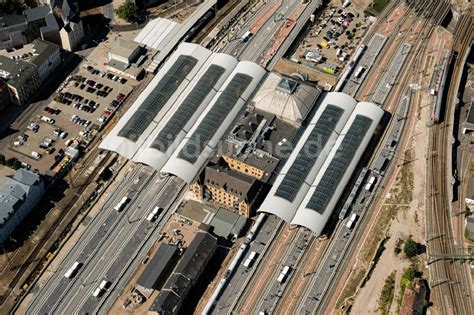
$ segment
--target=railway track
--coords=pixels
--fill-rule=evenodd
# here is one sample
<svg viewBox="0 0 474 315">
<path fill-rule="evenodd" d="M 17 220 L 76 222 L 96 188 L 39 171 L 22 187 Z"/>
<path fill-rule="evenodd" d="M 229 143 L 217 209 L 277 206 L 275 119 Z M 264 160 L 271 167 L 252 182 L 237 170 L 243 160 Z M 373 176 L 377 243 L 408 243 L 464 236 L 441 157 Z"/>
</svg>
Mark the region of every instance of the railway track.
<svg viewBox="0 0 474 315">
<path fill-rule="evenodd" d="M 261 265 L 252 276 L 247 284 L 243 289 L 243 293 L 239 297 L 235 304 L 231 309 L 231 313 L 242 312 L 247 307 L 247 303 L 252 299 L 261 295 L 259 292 L 263 292 L 258 288 L 258 281 L 265 273 L 265 267 L 267 266 Z M 280 250 L 284 243 L 291 244 L 295 239 L 297 234 L 295 230 L 288 231 L 288 227 L 286 224 L 282 224 L 279 232 L 272 242 L 268 250 L 265 254 L 266 259 L 277 256 L 277 251 Z M 262 289 L 264 293 L 267 289 L 268 282 L 276 275 L 278 267 L 280 266 L 280 259 L 269 259 L 272 263 L 271 267 L 275 267 L 271 271 L 269 276 L 265 278 L 266 282 L 268 280 L 267 284 Z M 249 312 L 251 310 L 246 309 L 245 312 Z M 285 232 L 290 235 L 285 236 Z M 285 252 L 289 249 L 289 245 L 285 251 Z M 253 302 L 250 307 L 254 307 Z"/>
<path fill-rule="evenodd" d="M 30 266 L 29 262 L 40 261 L 37 257 L 55 231 L 63 222 L 68 217 L 69 211 L 61 211 L 59 216 L 44 236 L 39 240 L 26 258 L 21 262 L 18 263 L 22 265 L 17 270 L 16 274 L 11 279 L 7 286 L 8 290 L 0 298 L 0 304 L 4 305 L 6 301 L 16 286 L 24 276 Z M 86 190 L 89 183 L 97 176 L 100 169 L 105 165 L 101 164 L 104 163 L 108 160 L 106 155 L 97 167 L 84 179 L 80 185 L 77 185 L 80 179 L 84 177 L 86 169 L 80 170 L 71 180 L 71 188 L 77 187 L 77 191 L 75 192 L 75 196 L 73 199 L 61 208 L 68 209 L 74 205 L 79 199 L 81 194 Z M 99 151 L 97 151 L 86 157 L 85 161 L 88 163 L 95 160 L 99 155 Z M 16 254 L 9 259 L 12 261 L 16 258 Z M 52 189 L 54 182 L 53 182 L 48 189 Z M 32 276 L 36 271 L 35 269 L 31 273 Z"/>
<path fill-rule="evenodd" d="M 451 219 L 452 215 L 448 187 L 451 176 L 448 171 L 448 166 L 451 138 L 451 130 L 449 126 L 452 122 L 452 116 L 459 87 L 459 79 L 464 69 L 464 58 L 472 42 L 472 17 L 464 14 L 459 21 L 455 31 L 453 42 L 453 49 L 457 54 L 454 64 L 451 83 L 449 87 L 445 111 L 445 119 L 441 124 L 433 126 L 430 133 L 430 139 L 429 162 L 427 166 L 427 223 L 428 255 L 445 255 L 447 258 L 430 260 L 430 276 L 432 291 L 441 313 L 450 312 L 456 314 L 472 314 L 473 309 L 471 296 L 470 277 L 466 266 L 456 264 L 454 260 L 449 257 L 459 253 L 454 243 L 454 233 Z"/>
<path fill-rule="evenodd" d="M 392 90 L 385 104 L 390 104 L 396 101 L 397 96 L 403 91 L 413 78 L 421 64 L 427 45 L 427 40 L 431 35 L 437 25 L 441 23 L 449 9 L 449 3 L 445 2 L 426 2 L 427 6 L 420 11 L 420 7 L 413 7 L 412 11 L 424 17 L 422 31 L 413 46 L 413 52 L 406 61 L 406 70 L 400 73 L 397 88 Z M 322 313 L 327 311 L 329 301 L 328 297 L 333 295 L 336 285 L 342 276 L 340 272 L 335 274 L 334 278 L 327 290 L 325 295 L 321 297 L 321 301 L 315 311 L 317 313 Z M 308 290 L 299 298 L 300 302 L 299 305 L 301 306 L 310 290 Z M 348 257 L 354 250 L 354 240 L 348 249 Z M 404 34 L 398 45 L 402 45 L 409 34 Z M 347 266 L 347 261 L 341 264 L 343 271 Z M 359 232 L 355 239 L 360 238 L 361 231 Z M 399 27 L 405 23 L 406 17 L 402 23 L 399 23 Z M 418 19 L 414 19 L 413 24 L 417 23 Z M 395 108 L 389 111 L 395 111 Z M 372 34 L 376 33 L 375 29 Z M 387 111 L 387 106 L 384 106 Z"/>
</svg>

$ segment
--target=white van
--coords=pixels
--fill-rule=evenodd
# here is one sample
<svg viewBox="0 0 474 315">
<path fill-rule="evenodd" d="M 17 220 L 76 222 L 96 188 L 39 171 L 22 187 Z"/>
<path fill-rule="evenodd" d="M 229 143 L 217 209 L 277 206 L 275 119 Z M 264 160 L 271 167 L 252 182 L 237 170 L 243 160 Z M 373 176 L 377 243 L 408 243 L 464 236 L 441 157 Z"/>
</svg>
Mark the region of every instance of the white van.
<svg viewBox="0 0 474 315">
<path fill-rule="evenodd" d="M 55 122 L 55 120 L 49 117 L 45 116 L 41 116 L 41 118 L 40 119 L 45 122 L 50 124 L 54 124 Z"/>
<path fill-rule="evenodd" d="M 41 154 L 35 151 L 32 151 L 31 154 L 31 156 L 35 158 L 35 159 L 39 159 L 43 156 Z"/>
</svg>

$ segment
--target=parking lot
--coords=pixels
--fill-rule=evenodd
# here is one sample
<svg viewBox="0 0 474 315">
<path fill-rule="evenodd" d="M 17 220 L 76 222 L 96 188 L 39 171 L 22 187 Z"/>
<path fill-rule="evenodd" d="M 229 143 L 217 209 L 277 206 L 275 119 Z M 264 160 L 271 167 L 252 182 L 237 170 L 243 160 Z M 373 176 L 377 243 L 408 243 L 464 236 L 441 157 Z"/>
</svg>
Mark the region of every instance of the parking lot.
<svg viewBox="0 0 474 315">
<path fill-rule="evenodd" d="M 83 148 L 91 141 L 97 132 L 108 120 L 119 107 L 130 93 L 137 82 L 130 79 L 121 78 L 114 74 L 105 72 L 84 63 L 76 74 L 69 76 L 57 90 L 48 106 L 38 108 L 32 118 L 9 143 L 9 151 L 5 153 L 9 157 L 15 157 L 22 162 L 24 167 L 36 169 L 41 173 L 55 175 L 51 171 L 55 165 L 61 164 L 64 168 L 66 165 L 62 161 L 65 155 L 66 147 L 71 146 L 76 147 L 80 144 Z M 59 171 L 56 166 L 55 172 Z"/>
<path fill-rule="evenodd" d="M 351 58 L 367 29 L 369 22 L 364 16 L 363 11 L 356 8 L 352 3 L 343 9 L 339 0 L 333 0 L 317 19 L 291 58 L 292 61 L 304 64 L 318 69 L 331 74 L 337 74 Z"/>
</svg>

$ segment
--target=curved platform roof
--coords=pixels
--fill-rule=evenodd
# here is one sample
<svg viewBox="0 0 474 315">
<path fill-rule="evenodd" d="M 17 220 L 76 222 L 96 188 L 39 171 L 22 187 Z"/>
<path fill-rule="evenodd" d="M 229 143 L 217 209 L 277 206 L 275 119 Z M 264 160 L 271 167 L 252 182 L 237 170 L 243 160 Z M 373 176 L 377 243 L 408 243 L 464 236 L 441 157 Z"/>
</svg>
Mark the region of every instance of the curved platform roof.
<svg viewBox="0 0 474 315">
<path fill-rule="evenodd" d="M 237 66 L 232 73 L 207 107 L 168 161 L 163 168 L 162 172 L 176 175 L 188 183 L 190 183 L 199 172 L 206 162 L 212 155 L 222 137 L 255 89 L 265 73 L 264 69 L 253 63 L 242 60 Z"/>
<path fill-rule="evenodd" d="M 306 227 L 316 234 L 320 234 L 370 140 L 383 114 L 383 110 L 374 104 L 365 102 L 358 103 L 351 97 L 343 93 L 333 92 L 327 94 L 320 107 L 298 143 L 294 151 L 283 168 L 270 192 L 258 211 L 272 213 L 280 217 L 289 223 Z"/>
<path fill-rule="evenodd" d="M 363 102 L 355 109 L 327 159 L 319 172 L 308 193 L 305 197 L 291 222 L 293 224 L 304 226 L 318 235 L 321 233 L 353 173 L 371 138 L 379 122 L 383 115 L 383 111 L 376 105 L 371 103 Z"/>
<path fill-rule="evenodd" d="M 322 102 L 320 106 L 276 179 L 274 184 L 267 197 L 262 204 L 258 211 L 263 212 L 272 213 L 284 219 L 285 221 L 290 222 L 295 215 L 298 207 L 307 193 L 319 170 L 323 164 L 356 105 L 355 100 L 346 95 L 336 95 L 333 97 L 326 97 Z"/>
<path fill-rule="evenodd" d="M 187 133 L 196 122 L 200 115 L 211 101 L 238 63 L 236 59 L 228 55 L 222 54 L 214 54 L 202 68 L 200 72 L 182 95 L 178 99 L 175 105 L 153 131 L 133 159 L 136 162 L 147 164 L 158 170 L 160 170 L 171 156 Z"/>
<path fill-rule="evenodd" d="M 161 120 L 187 88 L 191 81 L 212 53 L 199 45 L 184 43 L 178 47 L 176 51 L 151 82 L 127 111 L 117 124 L 102 142 L 99 147 L 107 150 L 114 151 L 128 158 L 132 158 Z"/>
</svg>

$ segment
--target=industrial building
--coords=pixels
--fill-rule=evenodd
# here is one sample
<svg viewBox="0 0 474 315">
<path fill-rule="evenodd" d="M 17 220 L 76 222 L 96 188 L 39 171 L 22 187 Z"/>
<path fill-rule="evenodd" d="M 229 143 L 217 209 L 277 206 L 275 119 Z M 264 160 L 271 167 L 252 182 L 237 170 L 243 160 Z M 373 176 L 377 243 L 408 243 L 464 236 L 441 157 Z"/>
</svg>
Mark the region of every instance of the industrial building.
<svg viewBox="0 0 474 315">
<path fill-rule="evenodd" d="M 173 272 L 166 282 L 155 300 L 149 310 L 149 314 L 178 314 L 183 302 L 191 289 L 196 283 L 202 273 L 215 252 L 217 245 L 217 239 L 213 236 L 206 232 L 199 232 L 185 251 L 181 259 Z"/>
<path fill-rule="evenodd" d="M 384 112 L 374 104 L 365 102 L 358 103 L 351 97 L 343 93 L 333 92 L 327 94 L 296 145 L 294 150 L 278 175 L 272 188 L 258 211 L 275 214 L 289 223 L 304 226 L 319 235 L 322 231 L 353 172 L 373 135 L 378 124 Z"/>
<path fill-rule="evenodd" d="M 143 62 L 146 57 L 146 49 L 136 42 L 131 40 L 127 40 L 122 38 L 119 38 L 109 51 L 108 56 L 107 69 L 120 75 L 128 77 L 133 79 L 137 79 L 145 70 L 140 66 Z"/>
<path fill-rule="evenodd" d="M 0 188 L 0 245 L 4 243 L 15 229 L 29 212 L 33 209 L 41 198 L 44 192 L 44 185 L 42 180 L 38 174 L 19 168 L 13 176 L 6 176 L 3 184 Z"/>
<path fill-rule="evenodd" d="M 138 291 L 147 298 L 151 295 L 154 290 L 158 290 L 162 287 L 160 285 L 167 277 L 171 271 L 173 264 L 174 259 L 177 251 L 177 247 L 168 244 L 162 243 L 153 257 L 149 262 L 146 268 L 141 275 L 137 281 L 137 287 Z"/>
<path fill-rule="evenodd" d="M 149 165 L 157 170 L 175 175 L 189 183 L 194 179 L 214 152 L 220 139 L 229 127 L 259 83 L 266 71 L 252 62 L 239 62 L 231 56 L 212 52 L 196 44 L 182 43 L 170 57 L 144 91 L 100 145 L 101 148 L 116 152 L 135 161 Z"/>
</svg>

